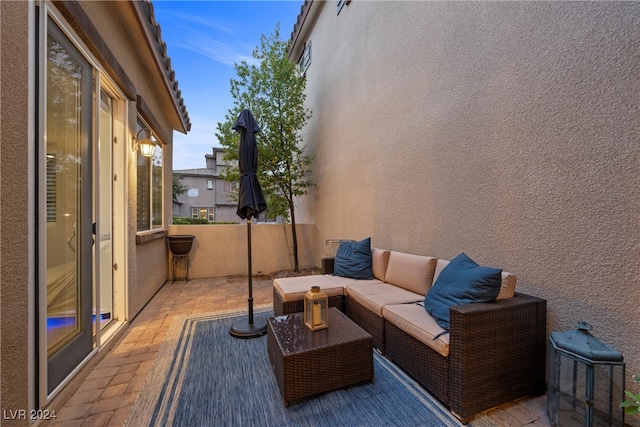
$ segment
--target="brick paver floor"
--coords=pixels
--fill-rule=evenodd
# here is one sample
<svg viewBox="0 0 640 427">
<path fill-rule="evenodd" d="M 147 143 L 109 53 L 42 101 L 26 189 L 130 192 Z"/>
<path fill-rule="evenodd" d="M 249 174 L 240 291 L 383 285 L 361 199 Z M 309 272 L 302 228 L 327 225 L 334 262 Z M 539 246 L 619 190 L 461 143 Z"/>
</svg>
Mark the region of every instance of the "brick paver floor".
<svg viewBox="0 0 640 427">
<path fill-rule="evenodd" d="M 57 419 L 48 426 L 83 427 L 123 426 L 152 366 L 171 323 L 176 316 L 247 308 L 247 278 L 223 277 L 207 279 L 194 279 L 187 281 L 167 282 L 133 321 L 126 332 L 87 377 L 74 394 L 57 413 Z M 496 426 L 505 427 L 525 426 L 546 427 L 550 425 L 546 412 L 546 402 L 544 396 L 534 399 L 526 399 L 498 407 L 487 412 L 490 419 Z M 253 285 L 254 307 L 272 304 L 271 280 L 254 280 Z"/>
</svg>

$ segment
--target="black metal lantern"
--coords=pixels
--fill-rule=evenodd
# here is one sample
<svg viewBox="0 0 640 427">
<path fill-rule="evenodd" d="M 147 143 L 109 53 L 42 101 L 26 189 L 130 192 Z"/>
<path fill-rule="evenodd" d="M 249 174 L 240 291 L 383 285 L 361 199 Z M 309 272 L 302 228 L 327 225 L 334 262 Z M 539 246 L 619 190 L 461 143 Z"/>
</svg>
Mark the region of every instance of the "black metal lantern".
<svg viewBox="0 0 640 427">
<path fill-rule="evenodd" d="M 550 338 L 548 376 L 547 410 L 552 426 L 624 426 L 624 411 L 619 405 L 624 399 L 625 377 L 625 366 L 622 355 L 609 345 L 598 340 L 589 333 L 591 326 L 584 322 L 580 322 L 575 330 L 563 332 L 552 332 Z"/>
</svg>

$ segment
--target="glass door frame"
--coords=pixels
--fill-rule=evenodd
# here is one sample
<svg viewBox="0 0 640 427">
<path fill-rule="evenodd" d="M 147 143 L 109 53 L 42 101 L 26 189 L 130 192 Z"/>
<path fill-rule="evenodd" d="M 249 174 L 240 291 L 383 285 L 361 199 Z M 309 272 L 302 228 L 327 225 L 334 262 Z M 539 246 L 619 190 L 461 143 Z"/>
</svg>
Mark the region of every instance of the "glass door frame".
<svg viewBox="0 0 640 427">
<path fill-rule="evenodd" d="M 111 130 L 112 134 L 110 167 L 111 181 L 111 211 L 112 219 L 111 223 L 112 259 L 103 261 L 99 246 L 99 236 L 105 233 L 97 219 L 100 208 L 99 202 L 101 190 L 99 186 L 100 181 L 98 177 L 104 165 L 96 150 L 94 154 L 94 220 L 96 224 L 96 237 L 94 277 L 98 277 L 103 269 L 111 270 L 113 302 L 112 319 L 104 328 L 99 328 L 99 319 L 95 321 L 96 333 L 96 346 L 100 347 L 110 340 L 117 331 L 128 321 L 127 314 L 128 299 L 125 285 L 128 277 L 127 258 L 128 253 L 126 249 L 128 244 L 127 227 L 128 218 L 126 201 L 128 200 L 127 175 L 127 159 L 128 147 L 127 126 L 128 110 L 126 97 L 108 77 L 100 73 L 99 80 L 96 84 L 96 93 L 104 92 L 111 98 L 112 104 Z M 95 301 L 96 307 L 100 307 L 100 295 L 97 291 Z M 99 133 L 102 122 L 95 127 Z M 99 289 L 99 281 L 95 280 L 96 289 Z M 98 96 L 97 102 L 98 108 L 100 101 Z M 99 136 L 96 132 L 97 143 Z"/>
</svg>

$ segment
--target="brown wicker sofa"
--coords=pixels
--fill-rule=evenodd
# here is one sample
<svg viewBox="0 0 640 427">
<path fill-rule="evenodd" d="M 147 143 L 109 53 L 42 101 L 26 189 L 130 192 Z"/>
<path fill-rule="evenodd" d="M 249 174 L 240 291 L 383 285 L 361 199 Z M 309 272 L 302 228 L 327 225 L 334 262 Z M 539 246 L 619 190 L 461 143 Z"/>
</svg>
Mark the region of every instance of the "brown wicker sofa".
<svg viewBox="0 0 640 427">
<path fill-rule="evenodd" d="M 372 335 L 374 347 L 403 369 L 445 405 L 465 424 L 480 412 L 520 397 L 542 395 L 545 391 L 546 300 L 515 292 L 516 277 L 503 271 L 501 293 L 495 301 L 486 303 L 471 303 L 450 308 L 450 331 L 446 334 L 421 304 L 429 290 L 448 261 L 429 257 L 371 248 L 373 280 L 358 280 L 332 275 L 334 258 L 323 258 L 322 274 L 295 278 L 275 279 L 273 284 L 274 310 L 277 315 L 301 311 L 304 292 L 314 285 L 320 286 L 329 296 L 331 305 L 344 310 L 349 317 Z"/>
</svg>

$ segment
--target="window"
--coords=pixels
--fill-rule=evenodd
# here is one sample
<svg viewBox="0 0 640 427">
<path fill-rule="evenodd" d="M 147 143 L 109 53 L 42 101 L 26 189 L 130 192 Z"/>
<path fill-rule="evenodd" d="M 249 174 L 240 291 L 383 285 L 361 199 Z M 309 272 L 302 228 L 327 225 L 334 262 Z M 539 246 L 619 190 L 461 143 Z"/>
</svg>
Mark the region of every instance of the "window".
<svg viewBox="0 0 640 427">
<path fill-rule="evenodd" d="M 191 210 L 191 217 L 194 218 L 198 218 L 205 219 L 209 221 L 214 221 L 215 219 L 215 208 L 211 207 L 192 207 Z"/>
<path fill-rule="evenodd" d="M 213 179 L 208 179 L 207 182 L 207 189 L 212 190 L 213 188 Z"/>
<path fill-rule="evenodd" d="M 224 192 L 226 193 L 230 193 L 237 192 L 238 190 L 239 183 L 238 182 L 234 182 L 224 181 Z"/>
<path fill-rule="evenodd" d="M 163 179 L 162 175 L 163 163 L 163 152 L 161 144 L 157 144 L 152 158 L 147 158 L 137 151 L 137 231 L 147 231 L 163 227 Z M 149 126 L 140 120 L 138 122 L 138 131 Z"/>
<path fill-rule="evenodd" d="M 308 41 L 305 45 L 303 52 L 298 63 L 298 71 L 300 75 L 304 75 L 309 67 L 311 62 L 311 41 Z"/>
<path fill-rule="evenodd" d="M 344 6 L 349 4 L 350 2 L 350 0 L 337 0 L 337 14 L 339 15 L 341 11 Z"/>
</svg>

